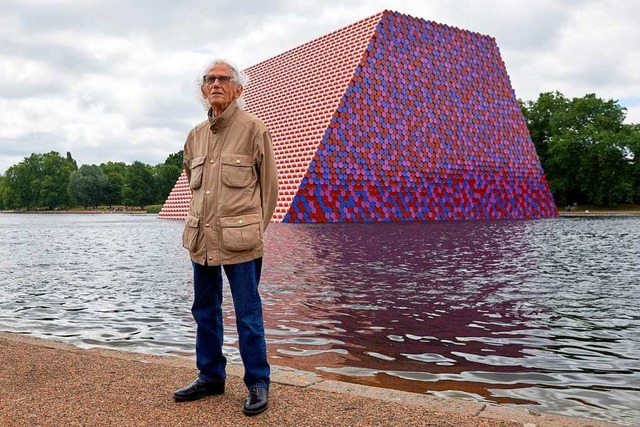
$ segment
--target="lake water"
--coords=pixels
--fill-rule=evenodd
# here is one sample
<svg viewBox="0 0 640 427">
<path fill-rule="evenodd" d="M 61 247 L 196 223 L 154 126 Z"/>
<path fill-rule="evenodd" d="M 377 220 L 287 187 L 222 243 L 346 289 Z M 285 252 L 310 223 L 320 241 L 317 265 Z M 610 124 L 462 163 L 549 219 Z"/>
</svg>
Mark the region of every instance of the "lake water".
<svg viewBox="0 0 640 427">
<path fill-rule="evenodd" d="M 272 224 L 268 229 L 261 292 L 263 299 L 271 363 L 312 371 L 325 378 L 436 395 L 518 406 L 538 411 L 630 424 L 640 424 L 640 218 L 560 218 L 547 220 L 453 221 L 314 225 Z M 83 347 L 101 346 L 130 351 L 194 358 L 194 323 L 189 312 L 192 296 L 191 265 L 180 243 L 183 222 L 160 220 L 150 215 L 28 215 L 0 214 L 0 330 L 65 341 Z M 232 363 L 240 363 L 230 293 L 225 289 L 225 352 Z"/>
</svg>

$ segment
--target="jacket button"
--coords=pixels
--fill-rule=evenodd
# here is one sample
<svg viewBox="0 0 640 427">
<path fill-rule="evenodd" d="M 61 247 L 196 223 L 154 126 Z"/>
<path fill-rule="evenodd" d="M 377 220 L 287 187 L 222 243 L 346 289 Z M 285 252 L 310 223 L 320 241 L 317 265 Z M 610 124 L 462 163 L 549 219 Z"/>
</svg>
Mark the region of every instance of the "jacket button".
<svg viewBox="0 0 640 427">
<path fill-rule="evenodd" d="M 212 160 L 211 158 L 210 163 L 213 164 L 214 162 L 213 158 Z"/>
<path fill-rule="evenodd" d="M 213 257 L 211 256 L 208 257 L 209 261 L 212 261 Z"/>
<path fill-rule="evenodd" d="M 209 223 L 206 223 L 205 226 L 206 227 L 208 228 L 210 225 Z"/>
<path fill-rule="evenodd" d="M 241 219 L 238 221 L 241 225 L 243 222 L 243 220 Z"/>
<path fill-rule="evenodd" d="M 211 193 L 208 189 L 206 192 L 207 196 L 208 195 Z"/>
<path fill-rule="evenodd" d="M 236 164 L 240 164 L 241 160 L 240 162 L 240 159 L 236 159 Z"/>
<path fill-rule="evenodd" d="M 216 134 L 217 133 L 217 129 L 213 129 L 215 130 L 212 130 L 212 133 Z"/>
</svg>

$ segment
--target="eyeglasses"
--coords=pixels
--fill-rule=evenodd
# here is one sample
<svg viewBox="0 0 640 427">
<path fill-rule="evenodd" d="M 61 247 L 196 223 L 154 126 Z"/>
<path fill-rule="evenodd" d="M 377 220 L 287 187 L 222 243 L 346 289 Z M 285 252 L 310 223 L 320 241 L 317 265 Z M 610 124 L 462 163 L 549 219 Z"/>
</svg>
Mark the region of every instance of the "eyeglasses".
<svg viewBox="0 0 640 427">
<path fill-rule="evenodd" d="M 216 80 L 218 80 L 220 84 L 227 84 L 233 79 L 231 78 L 233 77 L 221 75 L 223 76 L 211 75 L 207 75 L 203 76 L 203 83 L 208 84 L 214 84 Z"/>
</svg>

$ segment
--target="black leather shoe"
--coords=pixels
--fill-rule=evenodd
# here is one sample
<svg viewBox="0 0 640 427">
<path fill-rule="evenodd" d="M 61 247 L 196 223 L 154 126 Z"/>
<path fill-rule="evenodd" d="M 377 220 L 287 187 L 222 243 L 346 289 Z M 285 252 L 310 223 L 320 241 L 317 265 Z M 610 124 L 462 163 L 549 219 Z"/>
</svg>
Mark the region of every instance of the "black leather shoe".
<svg viewBox="0 0 640 427">
<path fill-rule="evenodd" d="M 243 411 L 245 415 L 251 416 L 259 414 L 263 412 L 267 409 L 268 405 L 268 389 L 259 387 L 253 387 L 249 389 L 249 393 L 245 401 Z"/>
<path fill-rule="evenodd" d="M 173 397 L 176 402 L 192 401 L 200 399 L 209 395 L 220 395 L 224 393 L 225 387 L 225 381 L 213 382 L 208 382 L 198 378 L 196 380 L 187 386 L 175 391 Z"/>
</svg>

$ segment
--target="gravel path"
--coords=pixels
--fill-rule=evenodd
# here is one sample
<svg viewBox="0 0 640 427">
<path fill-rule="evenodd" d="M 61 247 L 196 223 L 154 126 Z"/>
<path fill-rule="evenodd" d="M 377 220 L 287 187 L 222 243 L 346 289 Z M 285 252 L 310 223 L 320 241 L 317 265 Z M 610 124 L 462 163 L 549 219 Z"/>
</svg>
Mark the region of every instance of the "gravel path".
<svg viewBox="0 0 640 427">
<path fill-rule="evenodd" d="M 429 400 L 426 405 L 419 402 L 422 395 L 323 381 L 313 385 L 303 375 L 286 370 L 275 376 L 270 393 L 270 407 L 265 413 L 251 418 L 244 416 L 241 410 L 246 391 L 237 367 L 228 376 L 226 393 L 221 396 L 211 396 L 196 402 L 175 403 L 172 398 L 172 391 L 192 381 L 196 373 L 191 360 L 161 357 L 99 349 L 84 350 L 66 344 L 0 332 L 0 426 L 260 426 L 431 426 L 446 427 L 475 426 L 529 427 L 547 425 L 595 426 L 599 424 L 564 418 L 546 418 L 512 410 L 503 411 L 497 407 L 485 412 L 483 404 L 457 401 Z"/>
</svg>

